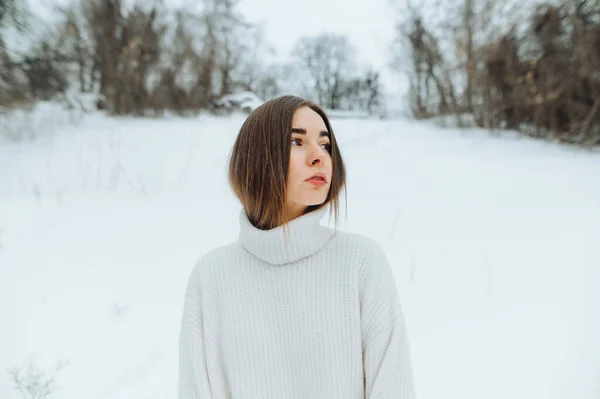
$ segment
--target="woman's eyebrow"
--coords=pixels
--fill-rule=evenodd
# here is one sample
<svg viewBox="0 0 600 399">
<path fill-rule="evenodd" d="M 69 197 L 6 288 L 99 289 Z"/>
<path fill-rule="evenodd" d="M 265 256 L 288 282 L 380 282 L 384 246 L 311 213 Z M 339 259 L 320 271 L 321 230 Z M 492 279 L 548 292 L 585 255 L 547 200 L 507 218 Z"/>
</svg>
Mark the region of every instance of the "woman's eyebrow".
<svg viewBox="0 0 600 399">
<path fill-rule="evenodd" d="M 302 128 L 292 128 L 291 131 L 293 133 L 301 134 L 306 135 L 306 129 Z M 326 137 L 331 138 L 331 136 L 329 132 L 327 131 L 321 131 L 319 135 L 319 137 Z"/>
</svg>

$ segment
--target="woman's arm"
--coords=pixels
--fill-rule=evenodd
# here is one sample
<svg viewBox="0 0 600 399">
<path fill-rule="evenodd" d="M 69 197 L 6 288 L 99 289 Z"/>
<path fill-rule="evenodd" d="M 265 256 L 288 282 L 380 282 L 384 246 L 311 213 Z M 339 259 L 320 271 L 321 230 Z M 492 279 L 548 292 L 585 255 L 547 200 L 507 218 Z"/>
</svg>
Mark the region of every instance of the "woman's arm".
<svg viewBox="0 0 600 399">
<path fill-rule="evenodd" d="M 204 340 L 203 337 L 203 318 L 201 302 L 201 293 L 198 269 L 194 268 L 189 278 L 185 298 L 179 343 L 179 399 L 208 399 L 212 398 L 206 365 Z"/>
<path fill-rule="evenodd" d="M 363 355 L 363 365 L 365 384 L 365 399 L 415 399 L 415 394 L 409 350 L 404 318 L 399 299 L 394 277 L 384 252 L 374 241 L 372 254 L 360 270 L 359 278 L 361 313 L 361 320 Z"/>
</svg>

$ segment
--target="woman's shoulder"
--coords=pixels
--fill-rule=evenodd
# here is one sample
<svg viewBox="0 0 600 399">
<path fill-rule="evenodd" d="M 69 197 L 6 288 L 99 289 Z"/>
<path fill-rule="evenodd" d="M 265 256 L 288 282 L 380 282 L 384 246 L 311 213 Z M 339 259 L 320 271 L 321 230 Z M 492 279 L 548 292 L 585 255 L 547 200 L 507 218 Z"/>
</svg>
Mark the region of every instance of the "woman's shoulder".
<svg viewBox="0 0 600 399">
<path fill-rule="evenodd" d="M 371 260 L 386 256 L 385 255 L 385 251 L 381 244 L 371 237 L 362 233 L 337 231 L 334 237 L 341 250 L 345 251 L 349 251 L 353 253 L 353 255 L 367 260 Z"/>
<path fill-rule="evenodd" d="M 236 242 L 216 247 L 201 255 L 196 261 L 191 273 L 194 274 L 203 274 L 209 272 L 213 268 L 228 263 L 228 261 L 236 257 L 237 253 L 240 249 Z"/>
<path fill-rule="evenodd" d="M 368 250 L 381 250 L 382 248 L 380 244 L 373 238 L 367 235 L 355 232 L 348 232 L 337 230 L 334 236 L 339 244 L 347 248 L 358 248 Z"/>
<path fill-rule="evenodd" d="M 395 279 L 385 248 L 377 241 L 373 238 L 363 234 L 357 233 L 345 233 L 340 237 L 341 241 L 340 250 L 349 255 L 353 262 L 356 262 L 356 270 L 358 274 L 358 278 L 359 286 L 361 291 L 374 284 L 378 281 L 388 281 L 393 282 Z"/>
</svg>

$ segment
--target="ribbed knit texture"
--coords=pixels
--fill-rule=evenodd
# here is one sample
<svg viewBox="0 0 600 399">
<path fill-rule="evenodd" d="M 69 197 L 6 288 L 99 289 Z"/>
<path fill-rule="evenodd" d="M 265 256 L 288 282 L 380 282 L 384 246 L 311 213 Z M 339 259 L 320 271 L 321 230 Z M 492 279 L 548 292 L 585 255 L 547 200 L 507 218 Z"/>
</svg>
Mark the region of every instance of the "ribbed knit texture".
<svg viewBox="0 0 600 399">
<path fill-rule="evenodd" d="M 335 231 L 319 224 L 328 209 L 323 208 L 292 220 L 287 226 L 289 230 L 287 237 L 282 226 L 266 231 L 255 228 L 249 221 L 244 211 L 240 211 L 240 233 L 238 242 L 213 250 L 200 259 L 190 275 L 186 293 L 179 345 L 179 399 L 186 399 L 322 399 L 393 399 L 411 399 L 415 397 L 405 325 L 394 278 L 383 250 L 378 244 L 365 236 Z"/>
</svg>

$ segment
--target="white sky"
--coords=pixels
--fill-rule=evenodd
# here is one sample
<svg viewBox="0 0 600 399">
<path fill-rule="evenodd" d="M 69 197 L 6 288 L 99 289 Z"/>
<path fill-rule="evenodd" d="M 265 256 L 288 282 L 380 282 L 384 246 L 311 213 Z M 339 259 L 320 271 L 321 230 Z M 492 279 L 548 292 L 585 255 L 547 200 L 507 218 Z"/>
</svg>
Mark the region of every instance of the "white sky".
<svg viewBox="0 0 600 399">
<path fill-rule="evenodd" d="M 267 40 L 272 44 L 282 58 L 288 57 L 296 41 L 303 36 L 314 35 L 323 32 L 328 32 L 347 35 L 357 49 L 357 57 L 361 63 L 368 64 L 378 68 L 386 65 L 389 61 L 389 46 L 393 40 L 395 15 L 389 0 L 314 0 L 292 1 L 257 0 L 241 0 L 239 8 L 252 22 L 263 22 Z"/>
</svg>

